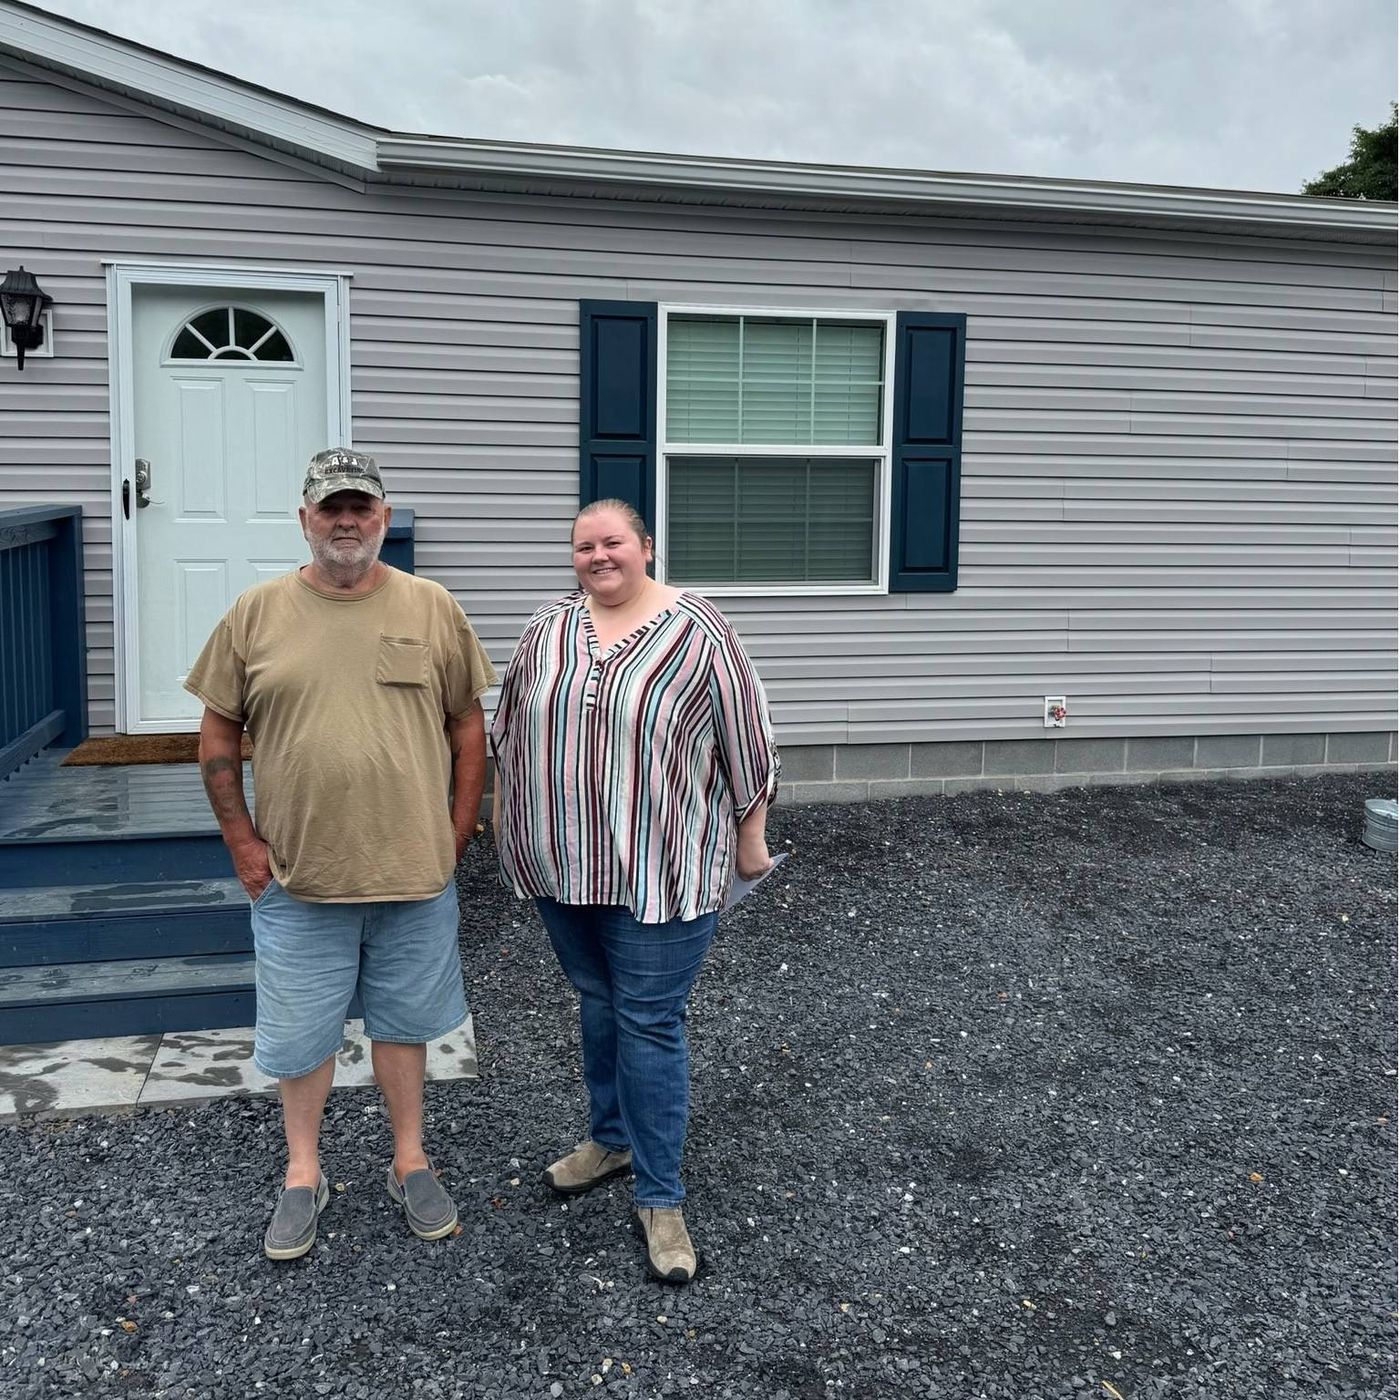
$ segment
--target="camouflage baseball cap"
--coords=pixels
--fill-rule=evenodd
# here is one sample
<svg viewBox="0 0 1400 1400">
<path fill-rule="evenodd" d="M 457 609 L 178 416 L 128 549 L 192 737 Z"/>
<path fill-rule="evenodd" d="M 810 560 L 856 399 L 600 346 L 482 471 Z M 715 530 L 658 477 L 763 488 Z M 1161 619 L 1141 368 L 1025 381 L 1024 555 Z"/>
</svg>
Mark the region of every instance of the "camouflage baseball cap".
<svg viewBox="0 0 1400 1400">
<path fill-rule="evenodd" d="M 378 467 L 373 457 L 350 449 L 342 448 L 330 448 L 316 453 L 309 462 L 303 488 L 303 495 L 308 502 L 315 505 L 337 491 L 359 491 L 384 500 L 386 495 Z"/>
</svg>

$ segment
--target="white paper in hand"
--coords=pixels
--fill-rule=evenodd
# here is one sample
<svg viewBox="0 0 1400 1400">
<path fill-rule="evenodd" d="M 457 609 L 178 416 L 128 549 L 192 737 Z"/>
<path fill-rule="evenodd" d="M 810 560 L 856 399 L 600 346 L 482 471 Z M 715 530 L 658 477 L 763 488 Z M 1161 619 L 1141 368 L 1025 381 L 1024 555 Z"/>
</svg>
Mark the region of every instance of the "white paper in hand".
<svg viewBox="0 0 1400 1400">
<path fill-rule="evenodd" d="M 725 902 L 722 908 L 727 911 L 743 899 L 778 869 L 788 856 L 786 851 L 772 857 L 772 862 L 765 872 L 751 880 L 744 880 L 736 874 L 733 879 Z"/>
</svg>

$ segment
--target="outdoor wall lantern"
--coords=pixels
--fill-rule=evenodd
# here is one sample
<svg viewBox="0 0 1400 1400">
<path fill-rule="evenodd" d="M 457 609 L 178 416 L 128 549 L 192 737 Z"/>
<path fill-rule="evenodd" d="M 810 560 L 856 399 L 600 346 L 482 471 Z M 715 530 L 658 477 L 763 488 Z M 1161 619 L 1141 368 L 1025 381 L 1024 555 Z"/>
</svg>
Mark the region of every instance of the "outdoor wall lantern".
<svg viewBox="0 0 1400 1400">
<path fill-rule="evenodd" d="M 34 276 L 21 266 L 16 270 L 9 270 L 0 284 L 0 311 L 15 348 L 19 370 L 23 371 L 25 351 L 41 348 L 44 339 L 43 316 L 53 299 L 40 288 Z"/>
</svg>

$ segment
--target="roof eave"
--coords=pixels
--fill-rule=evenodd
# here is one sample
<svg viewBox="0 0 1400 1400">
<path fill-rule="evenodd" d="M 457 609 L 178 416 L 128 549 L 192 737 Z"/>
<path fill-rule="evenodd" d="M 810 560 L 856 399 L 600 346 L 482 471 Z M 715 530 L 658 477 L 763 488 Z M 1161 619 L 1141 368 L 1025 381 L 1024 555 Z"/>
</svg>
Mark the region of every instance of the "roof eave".
<svg viewBox="0 0 1400 1400">
<path fill-rule="evenodd" d="M 1217 227 L 1241 233 L 1376 244 L 1395 240 L 1397 204 L 1260 193 L 735 159 L 422 136 L 373 127 L 13 0 L 0 0 L 0 52 L 362 180 L 445 183 L 456 188 L 774 208 L 835 210 L 976 218 L 1049 219 L 1196 230 Z"/>
<path fill-rule="evenodd" d="M 367 176 L 377 173 L 376 139 L 388 133 L 190 62 L 20 4 L 0 3 L 0 53 L 37 65 L 321 163 Z"/>
<path fill-rule="evenodd" d="M 478 141 L 455 141 L 390 134 L 377 143 L 378 163 L 383 176 L 440 174 L 459 184 L 582 193 L 657 193 L 669 198 L 785 206 L 819 203 L 823 206 L 956 213 L 966 216 L 1004 215 L 1077 221 L 1092 218 L 1131 224 L 1239 225 L 1280 235 L 1319 236 L 1373 243 L 1395 238 L 1397 204 L 1262 193 L 772 162 Z"/>
</svg>

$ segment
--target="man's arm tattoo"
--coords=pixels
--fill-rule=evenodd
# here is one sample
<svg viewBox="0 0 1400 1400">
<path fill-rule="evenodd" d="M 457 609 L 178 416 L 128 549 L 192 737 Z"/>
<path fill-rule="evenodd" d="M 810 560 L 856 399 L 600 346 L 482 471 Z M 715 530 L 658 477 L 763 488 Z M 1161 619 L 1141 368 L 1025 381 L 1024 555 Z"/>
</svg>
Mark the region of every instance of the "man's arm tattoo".
<svg viewBox="0 0 1400 1400">
<path fill-rule="evenodd" d="M 221 823 L 249 816 L 242 784 L 242 761 L 219 755 L 203 760 L 200 765 L 205 789 L 216 819 Z"/>
</svg>

